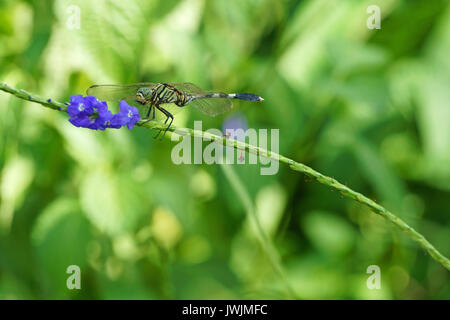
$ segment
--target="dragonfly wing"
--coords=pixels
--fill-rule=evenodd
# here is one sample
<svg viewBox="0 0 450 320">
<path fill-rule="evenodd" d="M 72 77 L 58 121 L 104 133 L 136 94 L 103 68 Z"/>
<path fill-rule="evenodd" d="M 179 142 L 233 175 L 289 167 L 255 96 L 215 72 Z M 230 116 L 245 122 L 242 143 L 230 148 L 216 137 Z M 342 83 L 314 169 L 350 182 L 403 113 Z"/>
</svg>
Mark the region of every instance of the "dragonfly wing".
<svg viewBox="0 0 450 320">
<path fill-rule="evenodd" d="M 192 105 L 197 109 L 206 115 L 214 117 L 215 116 L 227 112 L 232 109 L 233 105 L 231 99 L 225 98 L 206 98 L 202 99 L 197 99 L 190 102 L 190 105 Z M 208 93 L 215 93 L 212 91 L 205 91 L 200 88 L 192 83 L 169 83 L 173 86 L 184 91 L 186 93 L 192 95 L 204 95 Z"/>
<path fill-rule="evenodd" d="M 231 110 L 233 105 L 231 100 L 226 98 L 207 98 L 203 99 L 199 99 L 193 100 L 190 104 L 203 113 L 209 116 L 213 117 L 222 114 Z"/>
<path fill-rule="evenodd" d="M 135 84 L 119 85 L 94 85 L 88 88 L 86 92 L 88 96 L 93 96 L 97 97 L 100 101 L 119 101 L 131 96 L 135 96 L 139 88 L 148 87 L 146 88 L 151 88 L 157 85 L 157 83 L 133 83 Z"/>
<path fill-rule="evenodd" d="M 189 94 L 196 95 L 206 94 L 208 92 L 203 90 L 194 84 L 192 83 L 168 83 L 168 84 Z"/>
</svg>

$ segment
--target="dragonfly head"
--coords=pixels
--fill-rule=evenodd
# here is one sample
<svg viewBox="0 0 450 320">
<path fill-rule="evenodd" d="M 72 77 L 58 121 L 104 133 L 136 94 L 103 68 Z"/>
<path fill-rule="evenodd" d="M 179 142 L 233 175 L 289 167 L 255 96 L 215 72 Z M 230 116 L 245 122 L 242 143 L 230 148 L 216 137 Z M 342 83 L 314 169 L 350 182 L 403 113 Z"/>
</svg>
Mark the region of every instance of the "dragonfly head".
<svg viewBox="0 0 450 320">
<path fill-rule="evenodd" d="M 146 104 L 150 101 L 152 97 L 152 93 L 150 89 L 148 88 L 139 88 L 136 94 L 136 101 L 142 104 Z"/>
</svg>

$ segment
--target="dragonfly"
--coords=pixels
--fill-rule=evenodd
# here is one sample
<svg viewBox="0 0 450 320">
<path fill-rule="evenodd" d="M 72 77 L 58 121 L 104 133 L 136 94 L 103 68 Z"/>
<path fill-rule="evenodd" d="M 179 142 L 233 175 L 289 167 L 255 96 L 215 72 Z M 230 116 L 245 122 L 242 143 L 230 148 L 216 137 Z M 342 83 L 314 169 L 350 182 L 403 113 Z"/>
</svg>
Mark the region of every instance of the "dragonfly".
<svg viewBox="0 0 450 320">
<path fill-rule="evenodd" d="M 258 95 L 250 93 L 225 93 L 219 92 L 205 91 L 192 83 L 133 83 L 135 84 L 117 85 L 93 85 L 87 89 L 87 95 L 94 96 L 100 100 L 105 101 L 112 101 L 116 102 L 124 100 L 130 105 L 137 107 L 141 114 L 141 118 L 146 122 L 166 117 L 165 118 L 164 124 L 170 121 L 163 134 L 162 139 L 171 126 L 174 118 L 173 115 L 187 105 L 191 105 L 204 114 L 212 117 L 227 112 L 233 108 L 232 99 L 237 99 L 246 101 L 259 102 L 265 100 Z M 157 138 L 162 130 L 154 137 Z"/>
</svg>

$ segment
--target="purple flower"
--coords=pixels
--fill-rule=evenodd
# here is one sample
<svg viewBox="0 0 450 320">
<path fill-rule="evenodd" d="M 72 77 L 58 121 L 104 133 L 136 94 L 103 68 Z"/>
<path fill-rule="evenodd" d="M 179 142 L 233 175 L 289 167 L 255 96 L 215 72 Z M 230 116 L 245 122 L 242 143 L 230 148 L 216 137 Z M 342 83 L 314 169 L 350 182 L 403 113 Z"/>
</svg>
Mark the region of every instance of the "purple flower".
<svg viewBox="0 0 450 320">
<path fill-rule="evenodd" d="M 99 110 L 98 114 L 99 114 L 98 118 L 96 119 L 95 120 L 95 124 L 96 128 L 94 129 L 104 130 L 107 128 L 115 128 L 117 129 L 121 127 L 121 125 L 116 123 L 113 123 L 113 119 L 115 115 L 113 115 L 111 111 L 107 109 L 103 109 L 105 110 Z"/>
<path fill-rule="evenodd" d="M 130 130 L 134 127 L 135 123 L 140 121 L 139 110 L 135 107 L 128 105 L 126 101 L 122 100 L 120 103 L 120 112 L 114 115 L 111 123 L 114 125 L 122 126 L 127 125 L 128 129 L 130 129 Z"/>
<path fill-rule="evenodd" d="M 83 98 L 85 103 L 86 104 L 93 107 L 93 108 L 98 110 L 100 113 L 100 111 L 104 111 L 108 109 L 107 103 L 104 101 L 100 101 L 95 97 L 91 96 L 87 96 Z"/>
<path fill-rule="evenodd" d="M 89 115 L 93 114 L 94 110 L 94 108 L 92 104 L 92 99 L 87 99 L 82 97 L 82 95 L 72 95 L 70 99 L 70 104 L 67 108 L 67 112 L 71 117 L 78 116 L 82 116 Z M 96 100 L 98 100 L 94 97 L 91 97 Z"/>
<path fill-rule="evenodd" d="M 69 118 L 69 120 L 74 126 L 78 127 L 82 127 L 94 129 L 93 127 L 94 125 L 95 119 L 91 119 L 89 116 L 85 115 L 77 115 Z"/>
</svg>

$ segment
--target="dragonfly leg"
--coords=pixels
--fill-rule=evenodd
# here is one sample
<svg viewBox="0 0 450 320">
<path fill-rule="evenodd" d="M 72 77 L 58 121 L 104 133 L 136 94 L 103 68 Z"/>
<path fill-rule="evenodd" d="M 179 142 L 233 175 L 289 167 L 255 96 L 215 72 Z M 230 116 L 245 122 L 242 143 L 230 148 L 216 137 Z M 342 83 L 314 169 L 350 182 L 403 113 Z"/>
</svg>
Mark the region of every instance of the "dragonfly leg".
<svg viewBox="0 0 450 320">
<path fill-rule="evenodd" d="M 146 115 L 146 119 L 149 119 L 150 114 L 152 110 L 152 105 L 150 104 L 149 108 Z"/>
<path fill-rule="evenodd" d="M 146 123 L 155 119 L 155 106 L 154 108 L 153 104 L 150 104 L 149 108 L 145 117 L 146 121 L 143 122 Z M 152 111 L 153 110 L 152 118 L 149 118 L 150 114 Z"/>
<path fill-rule="evenodd" d="M 158 137 L 162 130 L 160 128 L 158 132 L 153 138 L 156 139 Z M 153 110 L 154 108 L 153 112 L 155 113 L 155 109 L 157 108 L 157 104 L 156 103 L 154 107 Z M 166 120 L 165 124 L 166 123 L 168 118 L 166 116 Z M 159 107 L 158 110 L 160 110 Z"/>
<path fill-rule="evenodd" d="M 158 105 L 156 105 L 156 108 L 161 111 L 165 116 L 166 114 L 166 119 L 164 123 L 165 125 L 169 119 L 170 117 L 171 121 L 170 120 L 169 124 L 165 130 L 164 131 L 162 136 L 160 140 L 162 140 L 164 137 L 166 133 L 170 127 L 174 119 L 172 114 L 163 108 Z M 156 138 L 158 137 L 162 130 L 161 129 L 155 137 Z"/>
</svg>

